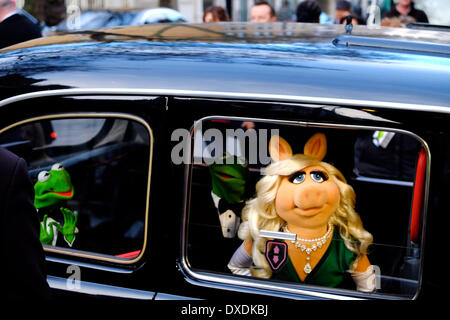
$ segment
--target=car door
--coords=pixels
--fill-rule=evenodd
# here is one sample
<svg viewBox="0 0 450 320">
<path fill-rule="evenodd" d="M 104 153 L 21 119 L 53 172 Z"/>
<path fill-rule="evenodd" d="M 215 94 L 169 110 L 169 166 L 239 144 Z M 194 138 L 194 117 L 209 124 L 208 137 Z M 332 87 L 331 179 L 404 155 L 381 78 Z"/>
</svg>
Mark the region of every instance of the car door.
<svg viewBox="0 0 450 320">
<path fill-rule="evenodd" d="M 80 90 L 76 92 L 63 90 L 57 93 L 37 92 L 3 100 L 0 109 L 0 144 L 26 160 L 32 182 L 35 186 L 35 204 L 41 228 L 41 238 L 46 256 L 49 284 L 56 298 L 75 295 L 79 297 L 113 297 L 143 299 L 153 299 L 155 294 L 155 282 L 148 278 L 157 264 L 152 262 L 155 257 L 158 262 L 162 258 L 154 256 L 153 245 L 157 246 L 158 242 L 152 235 L 154 220 L 152 212 L 157 212 L 162 202 L 161 194 L 164 188 L 164 173 L 167 169 L 165 146 L 166 133 L 165 126 L 166 98 L 144 95 L 140 96 L 90 90 L 88 94 Z M 65 179 L 61 178 L 60 172 L 65 172 Z"/>
<path fill-rule="evenodd" d="M 179 264 L 187 280 L 195 286 L 215 288 L 246 293 L 261 293 L 276 297 L 302 299 L 361 299 L 372 298 L 395 299 L 414 299 L 420 290 L 423 258 L 423 229 L 427 202 L 430 168 L 430 151 L 427 143 L 431 138 L 408 124 L 399 125 L 401 110 L 362 105 L 347 105 L 315 103 L 285 103 L 281 101 L 250 101 L 234 100 L 228 95 L 226 99 L 189 99 L 181 97 L 169 101 L 169 111 L 187 116 L 178 118 L 176 127 L 188 130 L 192 139 L 188 156 L 183 163 L 185 171 L 185 208 L 180 259 Z M 264 176 L 264 168 L 272 162 L 267 153 L 270 136 L 279 135 L 287 140 L 295 153 L 303 153 L 303 147 L 308 139 L 316 133 L 323 133 L 327 138 L 327 153 L 325 159 L 339 169 L 356 192 L 356 207 L 364 226 L 374 236 L 368 255 L 376 275 L 376 293 L 366 293 L 357 291 L 349 287 L 337 288 L 272 279 L 259 279 L 253 275 L 233 274 L 228 266 L 231 258 L 242 242 L 239 233 L 239 228 L 232 224 L 232 231 L 224 229 L 220 208 L 215 199 L 211 166 L 226 153 L 236 159 L 243 158 L 248 172 L 245 184 L 249 188 L 242 201 L 254 200 L 256 183 Z M 411 120 L 416 115 L 410 114 Z"/>
</svg>

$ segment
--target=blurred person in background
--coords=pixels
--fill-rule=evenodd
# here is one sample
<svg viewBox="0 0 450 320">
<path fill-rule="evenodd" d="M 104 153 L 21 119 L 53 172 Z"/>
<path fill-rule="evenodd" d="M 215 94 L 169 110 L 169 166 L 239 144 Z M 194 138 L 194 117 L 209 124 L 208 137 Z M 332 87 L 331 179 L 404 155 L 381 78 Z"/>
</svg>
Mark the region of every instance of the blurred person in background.
<svg viewBox="0 0 450 320">
<path fill-rule="evenodd" d="M 297 18 L 297 22 L 315 23 L 319 23 L 320 21 L 320 16 L 322 12 L 322 11 L 319 4 L 314 0 L 305 0 L 300 3 L 297 7 L 297 12 L 296 10 Z"/>
<path fill-rule="evenodd" d="M 351 4 L 349 1 L 343 0 L 339 0 L 336 4 L 336 23 L 341 23 L 341 19 L 342 19 L 347 16 L 347 15 L 352 14 L 351 9 Z"/>
<path fill-rule="evenodd" d="M 223 7 L 217 6 L 211 6 L 206 9 L 203 16 L 203 22 L 210 23 L 208 22 L 213 22 L 230 21 L 230 19 L 227 12 Z"/>
<path fill-rule="evenodd" d="M 275 12 L 273 8 L 268 2 L 264 1 L 259 1 L 254 4 L 254 5 L 251 10 L 251 16 L 250 21 L 253 22 L 276 22 L 277 18 Z"/>
<path fill-rule="evenodd" d="M 46 26 L 55 26 L 57 25 L 66 18 L 66 14 L 67 10 L 65 2 L 65 0 L 47 0 L 44 5 L 45 23 Z"/>
<path fill-rule="evenodd" d="M 381 26 L 392 27 L 398 27 L 398 28 L 402 27 L 406 27 L 409 23 L 413 23 L 417 21 L 413 17 L 409 16 L 400 16 L 398 17 L 390 17 L 392 18 L 387 17 L 383 18 L 380 24 Z"/>
<path fill-rule="evenodd" d="M 278 13 L 277 19 L 279 20 L 277 21 L 295 21 L 295 13 L 293 9 L 291 9 L 290 5 L 288 0 L 284 0 L 281 8 Z"/>
<path fill-rule="evenodd" d="M 2 48 L 33 39 L 41 37 L 41 33 L 40 28 L 26 17 L 16 11 L 16 0 L 0 0 L 0 48 Z"/>
<path fill-rule="evenodd" d="M 413 0 L 398 0 L 396 4 L 393 4 L 391 10 L 387 12 L 385 16 L 384 17 L 388 18 L 404 16 L 404 17 L 409 16 L 413 18 L 418 22 L 424 23 L 428 23 L 429 21 L 427 16 L 425 12 L 421 10 L 415 9 Z"/>
<path fill-rule="evenodd" d="M 339 0 L 336 4 L 336 18 L 335 22 L 339 24 L 345 23 L 346 21 L 346 17 L 349 15 L 353 16 L 352 17 L 352 23 L 353 25 L 362 24 L 361 20 L 358 16 L 352 9 L 352 5 L 349 1 L 345 0 Z"/>
</svg>

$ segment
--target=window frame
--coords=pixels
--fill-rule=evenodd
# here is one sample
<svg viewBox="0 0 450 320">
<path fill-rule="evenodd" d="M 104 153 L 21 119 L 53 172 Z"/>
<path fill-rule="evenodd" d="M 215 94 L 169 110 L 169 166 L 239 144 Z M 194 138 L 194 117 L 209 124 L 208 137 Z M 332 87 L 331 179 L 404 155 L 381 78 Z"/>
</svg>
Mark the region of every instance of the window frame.
<svg viewBox="0 0 450 320">
<path fill-rule="evenodd" d="M 196 119 L 191 129 L 191 134 L 187 149 L 190 163 L 185 165 L 185 175 L 183 215 L 182 221 L 181 256 L 179 267 L 187 281 L 193 285 L 211 287 L 219 289 L 249 293 L 258 293 L 266 295 L 292 299 L 326 299 L 347 300 L 376 299 L 399 300 L 415 300 L 419 295 L 422 285 L 423 274 L 424 246 L 431 171 L 431 153 L 428 145 L 423 138 L 412 132 L 402 129 L 371 125 L 357 125 L 334 123 L 324 123 L 312 121 L 294 121 L 247 117 L 212 115 Z M 385 293 L 364 293 L 351 290 L 313 286 L 306 284 L 296 284 L 282 283 L 253 277 L 249 278 L 242 276 L 220 274 L 213 271 L 195 271 L 190 267 L 187 254 L 189 217 L 192 182 L 192 173 L 194 164 L 193 157 L 193 141 L 195 137 L 195 131 L 202 121 L 213 120 L 250 121 L 284 125 L 291 125 L 305 128 L 310 127 L 331 129 L 375 131 L 377 130 L 393 132 L 410 136 L 416 139 L 424 149 L 426 154 L 426 162 L 425 177 L 421 212 L 420 249 L 420 255 L 417 290 L 412 298 L 398 296 Z M 383 183 L 396 182 L 396 180 L 382 179 L 376 179 Z"/>
<path fill-rule="evenodd" d="M 111 112 L 83 112 L 77 113 L 71 112 L 69 113 L 60 113 L 48 114 L 34 117 L 15 122 L 7 126 L 0 129 L 0 135 L 5 132 L 16 127 L 39 121 L 46 120 L 76 119 L 97 118 L 104 119 L 111 118 L 132 121 L 136 122 L 143 126 L 147 131 L 149 135 L 149 151 L 148 168 L 147 187 L 145 203 L 144 229 L 143 242 L 140 252 L 136 257 L 129 259 L 116 257 L 109 255 L 93 252 L 60 247 L 55 247 L 47 245 L 42 245 L 46 254 L 46 259 L 51 261 L 58 260 L 65 260 L 55 257 L 47 256 L 47 253 L 64 256 L 64 257 L 88 259 L 92 261 L 111 263 L 118 265 L 127 266 L 134 265 L 142 259 L 147 249 L 148 235 L 149 208 L 151 181 L 154 140 L 153 131 L 147 122 L 141 118 L 131 114 Z"/>
</svg>

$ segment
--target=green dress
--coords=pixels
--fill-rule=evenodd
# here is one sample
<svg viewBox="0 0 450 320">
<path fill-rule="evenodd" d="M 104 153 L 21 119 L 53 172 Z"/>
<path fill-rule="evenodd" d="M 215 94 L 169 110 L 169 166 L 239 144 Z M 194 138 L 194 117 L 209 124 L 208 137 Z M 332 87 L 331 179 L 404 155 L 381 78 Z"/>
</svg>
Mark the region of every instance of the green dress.
<svg viewBox="0 0 450 320">
<path fill-rule="evenodd" d="M 289 257 L 287 259 L 286 263 L 278 271 L 274 273 L 272 278 L 286 281 L 330 287 L 336 287 L 354 289 L 354 284 L 348 271 L 351 265 L 355 260 L 357 255 L 351 251 L 345 246 L 344 241 L 336 229 L 333 232 L 333 237 L 331 242 L 326 251 L 312 271 L 306 277 L 304 281 L 300 279 Z"/>
</svg>

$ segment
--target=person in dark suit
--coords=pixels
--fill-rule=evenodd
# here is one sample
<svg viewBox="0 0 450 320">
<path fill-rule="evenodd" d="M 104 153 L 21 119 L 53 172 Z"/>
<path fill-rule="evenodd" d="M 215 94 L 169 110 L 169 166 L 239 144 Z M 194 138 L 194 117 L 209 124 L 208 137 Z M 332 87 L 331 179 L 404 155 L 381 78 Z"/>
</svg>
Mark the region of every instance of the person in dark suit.
<svg viewBox="0 0 450 320">
<path fill-rule="evenodd" d="M 45 258 L 43 248 L 39 239 L 40 227 L 36 210 L 33 205 L 34 189 L 29 177 L 25 161 L 0 146 L 0 253 L 1 257 L 0 262 L 1 287 L 8 299 L 23 299 L 46 300 L 51 299 L 50 290 L 46 278 Z"/>
<path fill-rule="evenodd" d="M 41 37 L 41 32 L 39 26 L 30 21 L 28 18 L 16 12 L 16 0 L 0 0 L 0 49 L 9 46 L 29 40 Z"/>
</svg>

